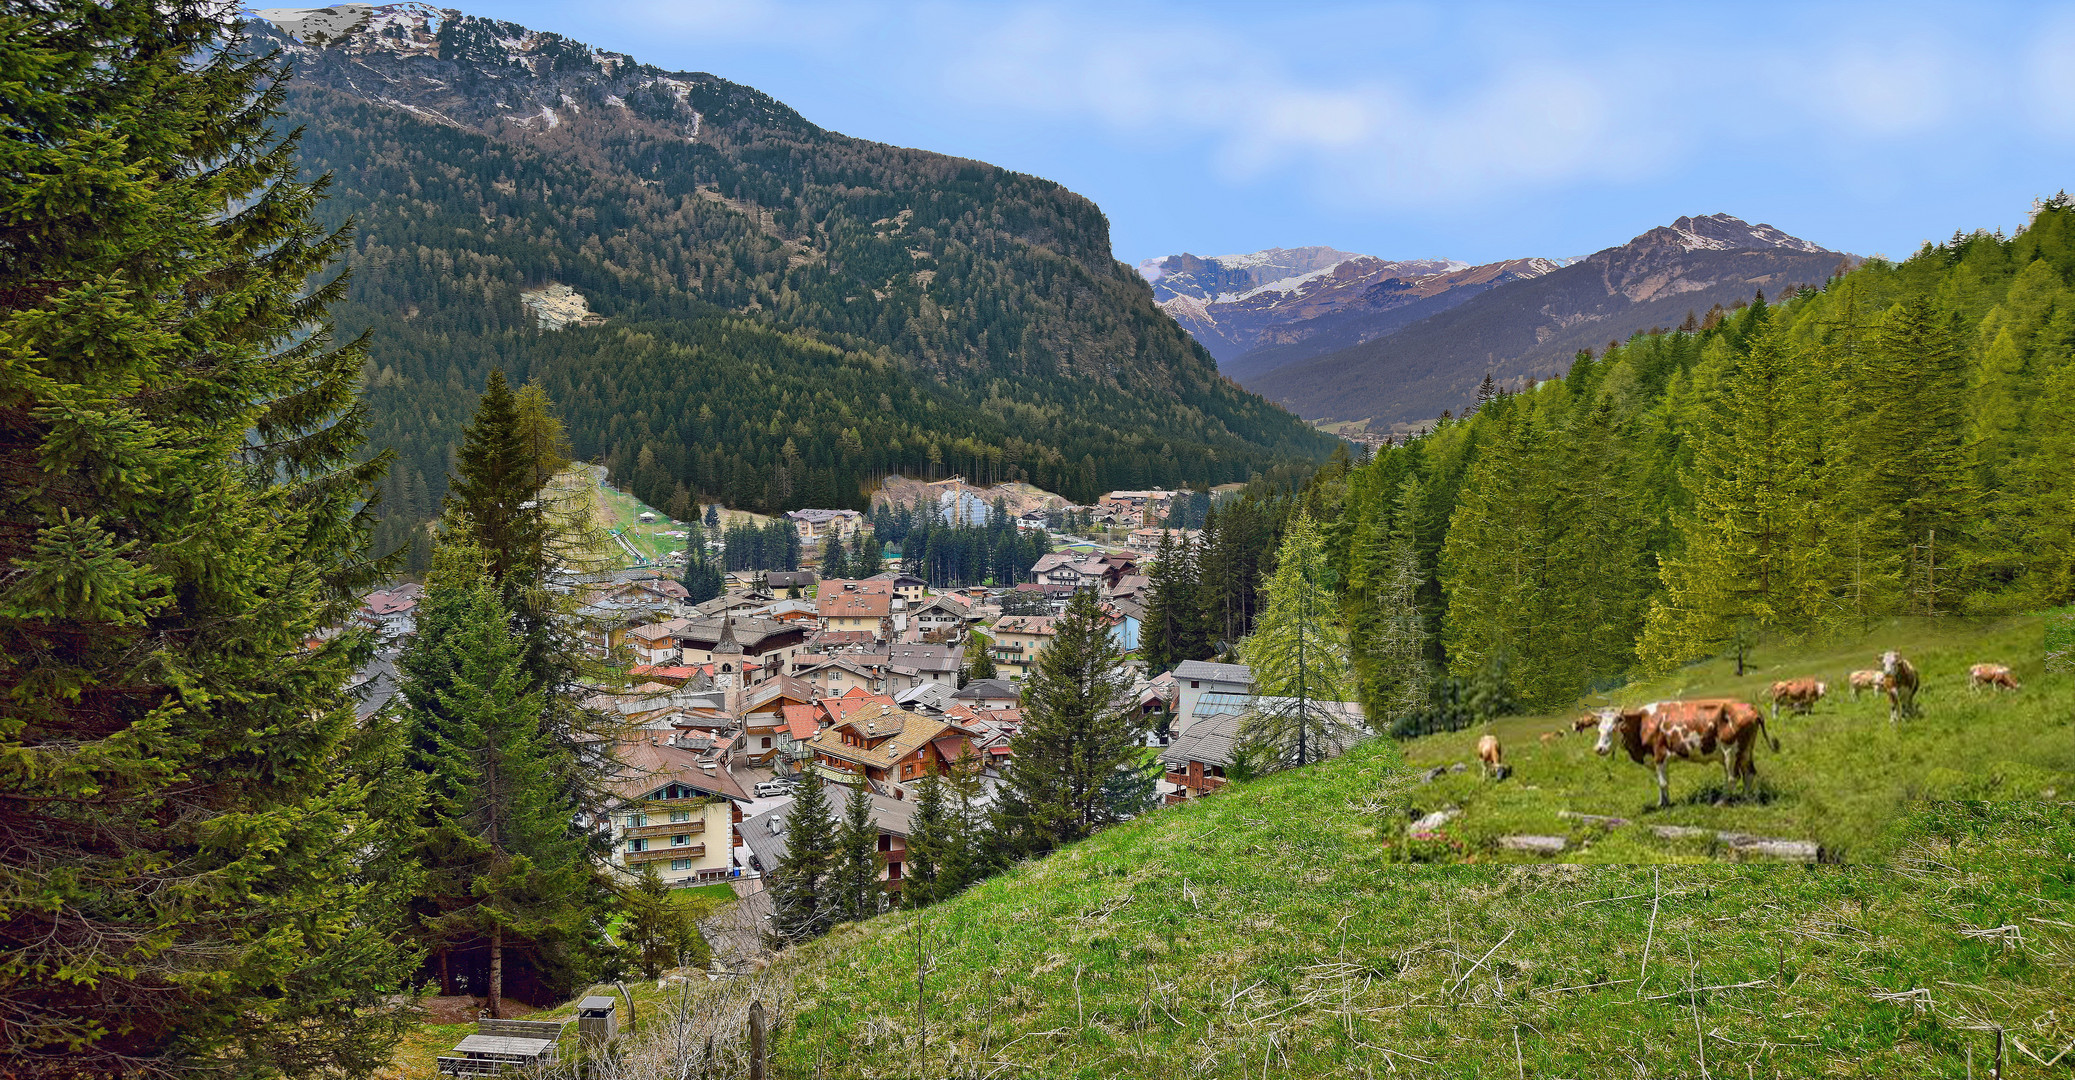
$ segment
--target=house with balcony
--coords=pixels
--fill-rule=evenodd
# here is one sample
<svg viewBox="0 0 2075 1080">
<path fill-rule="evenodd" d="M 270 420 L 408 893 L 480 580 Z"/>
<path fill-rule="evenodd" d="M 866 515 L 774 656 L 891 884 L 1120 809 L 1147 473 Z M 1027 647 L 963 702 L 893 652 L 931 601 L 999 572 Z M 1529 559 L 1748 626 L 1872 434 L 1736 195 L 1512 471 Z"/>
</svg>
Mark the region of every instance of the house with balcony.
<svg viewBox="0 0 2075 1080">
<path fill-rule="evenodd" d="M 1231 764 L 1233 749 L 1239 738 L 1241 715 L 1235 712 L 1224 712 L 1205 718 L 1171 741 L 1160 753 L 1163 771 L 1160 787 L 1164 801 L 1170 805 L 1209 795 L 1227 783 L 1226 769 Z"/>
<path fill-rule="evenodd" d="M 1174 724 L 1175 734 L 1185 733 L 1198 715 L 1198 707 L 1205 695 L 1223 695 L 1218 704 L 1242 701 L 1252 692 L 1251 669 L 1244 665 L 1214 663 L 1205 661 L 1183 661 L 1173 671 L 1176 687 L 1175 719 Z"/>
<path fill-rule="evenodd" d="M 832 536 L 847 542 L 857 535 L 864 522 L 863 516 L 857 511 L 844 509 L 804 509 L 786 512 L 785 517 L 791 522 L 803 543 L 810 545 L 820 543 Z"/>
<path fill-rule="evenodd" d="M 870 633 L 875 641 L 889 640 L 900 628 L 896 619 L 896 607 L 904 620 L 906 609 L 905 600 L 896 594 L 890 582 L 844 581 L 832 579 L 821 584 L 816 597 L 817 616 L 822 630 L 839 633 Z"/>
<path fill-rule="evenodd" d="M 639 877 L 652 865 L 665 883 L 680 886 L 725 880 L 733 875 L 733 848 L 741 843 L 736 827 L 742 819 L 741 807 L 750 801 L 728 768 L 727 754 L 718 752 L 709 738 L 703 750 L 676 736 L 645 735 L 617 742 L 613 752 L 622 774 L 601 822 L 611 841 L 610 867 L 624 877 Z"/>
<path fill-rule="evenodd" d="M 1034 670 L 1038 659 L 1056 635 L 1057 616 L 1009 615 L 998 620 L 993 628 L 994 639 L 990 649 L 999 676 L 1019 683 Z"/>
<path fill-rule="evenodd" d="M 855 786 L 861 782 L 879 793 L 907 797 L 903 786 L 919 780 L 930 771 L 945 771 L 975 755 L 975 733 L 944 716 L 926 717 L 901 709 L 888 698 L 874 697 L 861 702 L 838 720 L 819 731 L 811 741 L 812 767 L 827 780 Z"/>
</svg>

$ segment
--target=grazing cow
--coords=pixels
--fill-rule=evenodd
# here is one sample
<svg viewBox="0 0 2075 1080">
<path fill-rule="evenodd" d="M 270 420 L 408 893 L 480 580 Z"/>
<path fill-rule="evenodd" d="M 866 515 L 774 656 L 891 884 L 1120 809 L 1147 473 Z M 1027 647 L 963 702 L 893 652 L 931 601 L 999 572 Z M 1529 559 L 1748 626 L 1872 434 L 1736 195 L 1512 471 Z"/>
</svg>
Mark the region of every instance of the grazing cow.
<svg viewBox="0 0 2075 1080">
<path fill-rule="evenodd" d="M 1559 729 L 1542 733 L 1539 737 L 1539 741 L 1546 747 L 1552 745 L 1557 741 L 1564 737 L 1565 733 Z"/>
<path fill-rule="evenodd" d="M 1731 698 L 1658 702 L 1625 710 L 1608 710 L 1599 721 L 1596 754 L 1609 756 L 1617 736 L 1633 762 L 1654 767 L 1658 785 L 1658 807 L 1669 807 L 1668 763 L 1672 760 L 1702 761 L 1720 753 L 1729 786 L 1742 782 L 1746 795 L 1755 791 L 1754 739 L 1762 734 L 1776 753 L 1780 746 L 1766 728 L 1764 715 L 1755 706 Z"/>
<path fill-rule="evenodd" d="M 1851 672 L 1848 677 L 1853 702 L 1857 701 L 1862 691 L 1872 692 L 1881 690 L 1883 685 L 1883 673 L 1876 669 L 1864 669 Z"/>
<path fill-rule="evenodd" d="M 1478 740 L 1476 746 L 1477 755 L 1480 761 L 1480 775 L 1489 777 L 1495 774 L 1499 779 L 1504 779 L 1507 774 L 1507 769 L 1503 762 L 1503 752 L 1499 739 L 1493 734 L 1484 734 Z"/>
<path fill-rule="evenodd" d="M 1890 650 L 1881 655 L 1881 669 L 1883 676 L 1883 688 L 1889 701 L 1891 723 L 1898 723 L 1900 718 L 1919 716 L 1920 712 L 1914 701 L 1919 685 L 1919 675 L 1917 669 L 1896 651 Z"/>
<path fill-rule="evenodd" d="M 1812 712 L 1815 706 L 1827 692 L 1827 683 L 1810 678 L 1778 681 L 1771 684 L 1768 695 L 1772 708 L 1772 718 L 1776 723 L 1783 703 L 1797 714 L 1804 715 Z"/>
<path fill-rule="evenodd" d="M 2001 689 L 2018 690 L 2019 686 L 2008 666 L 1984 663 L 1973 665 L 1970 669 L 1970 690 L 1977 691 L 1985 686 Z"/>
</svg>

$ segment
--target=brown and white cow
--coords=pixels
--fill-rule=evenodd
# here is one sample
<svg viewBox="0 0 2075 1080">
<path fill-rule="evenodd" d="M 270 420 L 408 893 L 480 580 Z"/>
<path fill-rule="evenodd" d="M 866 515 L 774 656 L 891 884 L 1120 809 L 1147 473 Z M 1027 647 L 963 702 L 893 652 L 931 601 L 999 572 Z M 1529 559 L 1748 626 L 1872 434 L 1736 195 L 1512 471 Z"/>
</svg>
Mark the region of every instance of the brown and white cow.
<svg viewBox="0 0 2075 1080">
<path fill-rule="evenodd" d="M 1871 692 L 1881 691 L 1883 684 L 1883 673 L 1877 669 L 1853 670 L 1848 677 L 1852 699 L 1856 703 L 1862 691 Z"/>
<path fill-rule="evenodd" d="M 1772 709 L 1772 719 L 1777 722 L 1782 704 L 1788 707 L 1797 714 L 1804 715 L 1812 712 L 1815 706 L 1827 692 L 1827 683 L 1811 678 L 1777 681 L 1771 684 L 1768 694 Z"/>
<path fill-rule="evenodd" d="M 1762 734 L 1776 753 L 1780 746 L 1766 728 L 1764 715 L 1753 705 L 1736 699 L 1704 699 L 1689 701 L 1664 701 L 1624 710 L 1607 710 L 1599 722 L 1596 752 L 1602 756 L 1611 755 L 1616 738 L 1634 762 L 1655 768 L 1661 807 L 1669 807 L 1668 765 L 1672 760 L 1703 761 L 1720 754 L 1729 787 L 1741 781 L 1746 795 L 1755 791 L 1754 740 Z"/>
<path fill-rule="evenodd" d="M 1477 741 L 1476 752 L 1480 762 L 1480 775 L 1487 777 L 1495 775 L 1499 779 L 1504 779 L 1508 771 L 1503 761 L 1503 750 L 1499 740 L 1494 734 L 1483 734 Z"/>
<path fill-rule="evenodd" d="M 1973 665 L 1969 671 L 1970 689 L 1976 691 L 1985 686 L 1998 689 L 2016 690 L 2020 688 L 2010 668 L 2003 665 L 1983 663 Z"/>
<path fill-rule="evenodd" d="M 1903 718 L 1921 715 L 1914 699 L 1920 684 L 1918 670 L 1895 650 L 1888 650 L 1881 655 L 1881 669 L 1883 677 L 1883 688 L 1890 704 L 1891 725 Z"/>
</svg>

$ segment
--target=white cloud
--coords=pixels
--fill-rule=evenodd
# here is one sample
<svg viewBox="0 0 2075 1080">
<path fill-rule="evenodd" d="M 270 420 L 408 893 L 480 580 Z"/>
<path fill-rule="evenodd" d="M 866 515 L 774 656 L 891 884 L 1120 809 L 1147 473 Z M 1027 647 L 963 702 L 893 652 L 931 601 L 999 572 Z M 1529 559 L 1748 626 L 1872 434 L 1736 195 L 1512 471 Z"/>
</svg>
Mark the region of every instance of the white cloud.
<svg viewBox="0 0 2075 1080">
<path fill-rule="evenodd" d="M 889 80 L 945 112 L 989 124 L 1080 123 L 1111 144 L 1202 142 L 1206 172 L 1236 186 L 1293 174 L 1331 205 L 1408 208 L 1459 206 L 1500 194 L 1520 196 L 1583 182 L 1638 183 L 1719 154 L 1808 155 L 1951 132 L 1986 112 L 2038 110 L 2066 131 L 2075 119 L 2075 19 L 2052 20 L 2012 64 L 2007 42 L 1974 42 L 1992 33 L 1951 13 L 1835 8 L 1803 9 L 1777 19 L 1725 20 L 1721 13 L 1658 9 L 1648 14 L 1584 20 L 1532 8 L 1423 6 L 1282 10 L 1198 20 L 1180 4 L 1029 3 L 1016 5 L 828 3 L 811 0 L 637 4 L 619 17 L 655 19 L 659 30 L 807 55 L 858 77 Z M 1320 52 L 1336 59 L 1312 69 Z"/>
</svg>

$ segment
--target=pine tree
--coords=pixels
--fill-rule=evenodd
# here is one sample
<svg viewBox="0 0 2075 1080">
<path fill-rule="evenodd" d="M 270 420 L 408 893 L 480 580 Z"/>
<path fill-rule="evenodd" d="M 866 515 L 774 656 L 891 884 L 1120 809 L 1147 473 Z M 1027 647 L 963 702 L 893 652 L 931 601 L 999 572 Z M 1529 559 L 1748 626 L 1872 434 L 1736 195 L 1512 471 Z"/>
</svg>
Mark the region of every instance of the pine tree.
<svg viewBox="0 0 2075 1080">
<path fill-rule="evenodd" d="M 837 857 L 835 830 L 826 789 L 818 773 L 807 773 L 786 818 L 786 851 L 771 872 L 768 887 L 771 894 L 773 936 L 783 943 L 796 943 L 824 933 L 841 916 L 829 891 Z"/>
<path fill-rule="evenodd" d="M 571 756 L 542 731 L 547 695 L 529 687 L 522 642 L 488 575 L 489 555 L 473 545 L 457 542 L 440 545 L 421 600 L 418 629 L 399 661 L 399 693 L 405 703 L 409 737 L 408 765 L 427 777 L 417 857 L 427 874 L 416 908 L 416 938 L 431 953 L 487 949 L 487 999 L 492 1016 L 500 1008 L 508 950 L 523 956 L 542 982 L 567 990 L 592 976 L 590 928 L 605 899 L 584 837 L 569 826 L 584 814 L 561 784 Z"/>
<path fill-rule="evenodd" d="M 360 455 L 365 416 L 355 396 L 363 342 L 334 347 L 327 307 L 343 297 L 343 277 L 316 281 L 349 245 L 315 220 L 324 183 L 299 180 L 296 141 L 272 130 L 286 69 L 252 55 L 207 4 L 55 1 L 0 11 L 0 66 L 7 78 L 0 204 L 0 568 L 0 757 L 10 762 L 0 786 L 0 1058 L 22 1075 L 320 1072 L 361 1075 L 383 1065 L 405 1020 L 388 996 L 410 970 L 371 869 L 383 829 L 366 802 L 374 781 L 357 779 L 355 711 L 341 689 L 371 643 L 352 632 L 306 647 L 321 628 L 345 625 L 360 591 L 388 569 L 368 560 L 369 507 L 388 455 Z"/>
<path fill-rule="evenodd" d="M 707 505 L 704 515 L 704 524 L 709 531 L 720 529 L 721 522 L 718 503 Z"/>
<path fill-rule="evenodd" d="M 1273 575 L 1265 585 L 1265 606 L 1252 634 L 1241 643 L 1240 656 L 1251 669 L 1254 698 L 1240 724 L 1241 739 L 1274 747 L 1285 764 L 1300 766 L 1338 753 L 1362 736 L 1361 723 L 1342 714 L 1339 703 L 1355 700 L 1349 681 L 1351 666 L 1344 632 L 1340 626 L 1319 531 L 1307 515 L 1300 514 L 1286 529 Z"/>
<path fill-rule="evenodd" d="M 1178 546 L 1171 532 L 1163 531 L 1150 574 L 1151 595 L 1148 600 L 1140 638 L 1140 657 L 1148 672 L 1164 672 L 1186 657 L 1182 654 L 1180 632 L 1185 621 L 1193 622 L 1199 603 L 1194 580 L 1182 584 L 1178 559 Z"/>
<path fill-rule="evenodd" d="M 830 886 L 836 918 L 853 921 L 862 920 L 880 913 L 882 887 L 879 875 L 883 864 L 877 848 L 879 833 L 872 817 L 872 806 L 865 786 L 861 784 L 851 790 L 835 835 L 835 856 Z"/>
<path fill-rule="evenodd" d="M 1011 742 L 1012 753 L 999 796 L 996 836 L 1007 856 L 1036 856 L 1084 838 L 1121 817 L 1104 796 L 1116 770 L 1133 764 L 1143 739 L 1142 723 L 1129 699 L 1130 680 L 1111 629 L 1089 590 L 1077 591 L 1056 626 L 1052 643 L 1041 653 L 1024 693 L 1024 725 Z"/>
</svg>

